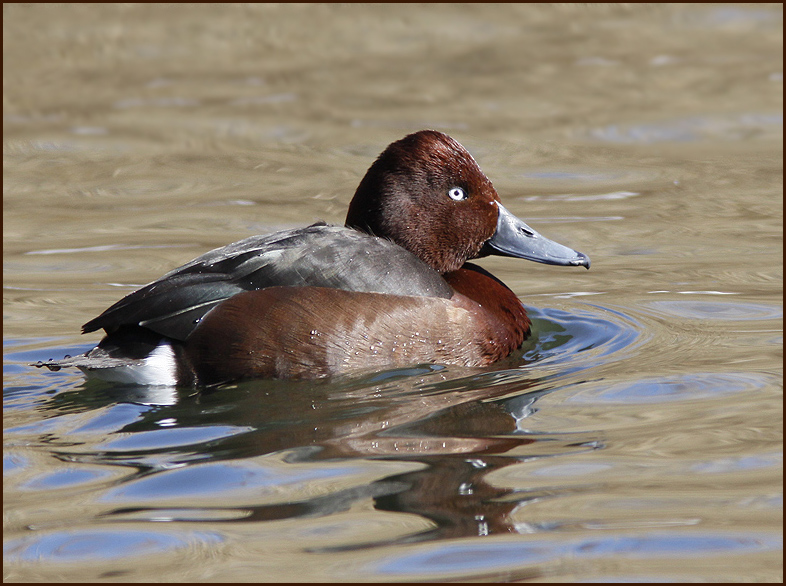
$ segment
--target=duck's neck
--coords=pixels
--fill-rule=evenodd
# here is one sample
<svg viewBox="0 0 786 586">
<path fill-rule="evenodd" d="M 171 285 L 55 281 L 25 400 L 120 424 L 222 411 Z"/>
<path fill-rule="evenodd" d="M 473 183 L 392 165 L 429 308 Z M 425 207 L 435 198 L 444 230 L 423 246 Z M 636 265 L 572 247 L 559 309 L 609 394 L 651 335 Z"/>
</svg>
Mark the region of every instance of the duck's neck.
<svg viewBox="0 0 786 586">
<path fill-rule="evenodd" d="M 531 322 L 521 302 L 513 292 L 501 281 L 480 267 L 470 263 L 465 263 L 460 269 L 442 275 L 454 290 L 479 304 L 484 309 L 484 314 L 493 319 L 494 324 L 489 324 L 500 336 L 506 340 L 510 352 L 520 347 L 530 332 Z"/>
</svg>

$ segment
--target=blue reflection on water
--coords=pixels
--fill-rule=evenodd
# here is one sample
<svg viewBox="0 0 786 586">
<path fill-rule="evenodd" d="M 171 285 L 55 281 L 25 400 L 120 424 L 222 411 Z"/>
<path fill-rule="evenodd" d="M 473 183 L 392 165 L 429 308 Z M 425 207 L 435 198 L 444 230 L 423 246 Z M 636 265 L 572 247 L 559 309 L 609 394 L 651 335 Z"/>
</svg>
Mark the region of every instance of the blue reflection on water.
<svg viewBox="0 0 786 586">
<path fill-rule="evenodd" d="M 133 530 L 99 530 L 68 530 L 8 541 L 4 545 L 4 557 L 6 562 L 39 562 L 80 563 L 149 555 L 171 550 L 193 547 L 195 543 L 216 544 L 223 540 L 219 534 L 211 532 L 181 532 L 177 534 L 165 532 Z"/>
<path fill-rule="evenodd" d="M 735 554 L 758 551 L 773 551 L 782 547 L 782 538 L 760 535 L 740 535 L 706 534 L 690 535 L 667 533 L 561 542 L 543 541 L 514 542 L 498 541 L 491 543 L 484 541 L 442 543 L 431 547 L 421 546 L 416 552 L 395 556 L 375 566 L 372 572 L 385 575 L 450 574 L 493 570 L 497 572 L 556 560 L 560 558 L 594 558 L 606 556 L 637 558 L 652 558 L 666 555 L 670 557 L 686 557 Z"/>
</svg>

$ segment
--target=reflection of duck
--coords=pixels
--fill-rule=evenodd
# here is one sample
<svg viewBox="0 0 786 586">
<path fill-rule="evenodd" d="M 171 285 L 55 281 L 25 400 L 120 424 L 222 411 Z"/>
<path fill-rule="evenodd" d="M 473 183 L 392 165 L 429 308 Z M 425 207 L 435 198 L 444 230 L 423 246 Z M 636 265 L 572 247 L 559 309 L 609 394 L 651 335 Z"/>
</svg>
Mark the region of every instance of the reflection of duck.
<svg viewBox="0 0 786 586">
<path fill-rule="evenodd" d="M 255 236 L 209 252 L 123 298 L 83 327 L 83 333 L 103 328 L 108 336 L 83 356 L 42 364 L 53 369 L 72 365 L 103 379 L 144 384 L 210 385 L 243 378 L 295 378 L 328 376 L 359 369 L 378 369 L 426 362 L 478 366 L 493 363 L 520 347 L 531 326 L 521 302 L 501 281 L 466 260 L 492 254 L 517 257 L 555 265 L 590 266 L 587 256 L 542 237 L 503 207 L 493 186 L 464 147 L 445 134 L 428 130 L 417 132 L 389 145 L 368 170 L 350 204 L 345 227 L 318 224 L 265 236 Z"/>
<path fill-rule="evenodd" d="M 164 441 L 167 453 L 155 461 L 156 473 L 132 478 L 110 489 L 108 497 L 131 507 L 115 509 L 110 516 L 137 520 L 161 517 L 160 507 L 154 502 L 145 503 L 128 494 L 154 494 L 164 486 L 182 487 L 177 498 L 188 500 L 189 494 L 204 495 L 203 479 L 219 496 L 239 488 L 249 499 L 237 501 L 238 492 L 226 502 L 166 511 L 176 521 L 190 521 L 207 509 L 212 521 L 251 522 L 324 516 L 358 507 L 368 515 L 371 502 L 376 510 L 410 514 L 377 534 L 361 531 L 315 544 L 326 552 L 423 540 L 516 532 L 515 520 L 509 514 L 530 495 L 527 491 L 519 498 L 505 482 L 486 481 L 489 474 L 522 462 L 522 456 L 559 455 L 575 437 L 564 440 L 521 432 L 516 422 L 544 391 L 527 392 L 542 381 L 530 379 L 527 371 L 469 371 L 461 367 L 421 367 L 380 382 L 376 373 L 342 380 L 294 381 L 252 380 L 214 391 L 179 389 L 179 401 L 151 409 L 136 410 L 137 418 L 116 421 L 105 441 L 91 451 L 90 462 L 148 466 L 147 456 L 138 447 Z M 45 408 L 55 410 L 82 402 L 90 408 L 127 400 L 129 387 L 86 384 L 81 393 L 61 393 Z M 293 474 L 314 489 L 294 497 L 290 490 L 268 492 L 269 482 L 286 487 Z M 161 434 L 161 421 L 183 433 Z M 139 392 L 154 391 L 156 387 L 135 387 Z M 122 446 L 113 442 L 122 436 Z"/>
</svg>

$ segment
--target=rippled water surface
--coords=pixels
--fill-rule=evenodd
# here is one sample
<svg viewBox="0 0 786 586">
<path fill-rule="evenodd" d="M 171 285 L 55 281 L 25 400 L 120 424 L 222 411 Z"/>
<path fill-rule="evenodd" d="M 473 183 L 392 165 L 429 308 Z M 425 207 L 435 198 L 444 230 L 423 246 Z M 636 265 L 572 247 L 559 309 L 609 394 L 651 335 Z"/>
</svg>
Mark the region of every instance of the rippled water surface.
<svg viewBox="0 0 786 586">
<path fill-rule="evenodd" d="M 125 5 L 4 5 L 4 580 L 203 581 L 418 581 L 427 580 L 648 581 L 781 581 L 782 575 L 782 11 L 781 5 L 559 6 L 537 5 L 290 5 L 177 6 Z M 594 261 L 590 272 L 493 257 L 479 261 L 521 296 L 534 322 L 534 334 L 518 354 L 485 370 L 428 365 L 313 382 L 253 381 L 208 392 L 87 383 L 79 373 L 38 371 L 28 363 L 86 351 L 99 337 L 77 335 L 81 325 L 128 292 L 207 250 L 244 237 L 322 220 L 340 224 L 356 184 L 386 144 L 422 127 L 447 131 L 471 150 L 510 210 L 547 236 L 584 252 Z"/>
</svg>

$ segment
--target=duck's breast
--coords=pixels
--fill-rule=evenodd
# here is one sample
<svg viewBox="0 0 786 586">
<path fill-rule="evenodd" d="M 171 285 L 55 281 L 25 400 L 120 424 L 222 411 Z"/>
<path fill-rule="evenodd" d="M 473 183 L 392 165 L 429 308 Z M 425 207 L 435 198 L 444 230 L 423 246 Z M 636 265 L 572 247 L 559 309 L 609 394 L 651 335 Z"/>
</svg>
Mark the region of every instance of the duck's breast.
<svg viewBox="0 0 786 586">
<path fill-rule="evenodd" d="M 262 290 L 241 293 L 222 303 L 208 314 L 185 342 L 186 354 L 196 377 L 205 385 L 243 378 L 312 378 L 336 375 L 353 371 L 382 369 L 428 362 L 469 366 L 483 366 L 503 358 L 519 347 L 529 331 L 529 321 L 520 303 L 522 320 L 515 324 L 506 316 L 493 315 L 478 302 L 459 292 L 454 292 L 450 299 L 347 291 L 317 287 L 273 287 Z"/>
</svg>

